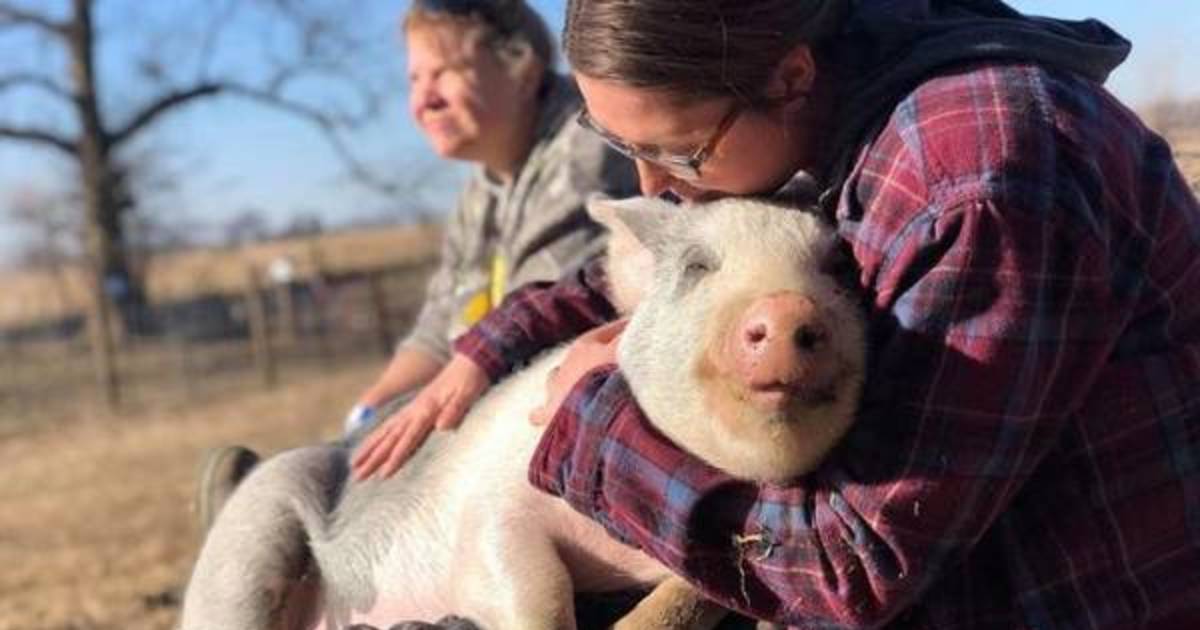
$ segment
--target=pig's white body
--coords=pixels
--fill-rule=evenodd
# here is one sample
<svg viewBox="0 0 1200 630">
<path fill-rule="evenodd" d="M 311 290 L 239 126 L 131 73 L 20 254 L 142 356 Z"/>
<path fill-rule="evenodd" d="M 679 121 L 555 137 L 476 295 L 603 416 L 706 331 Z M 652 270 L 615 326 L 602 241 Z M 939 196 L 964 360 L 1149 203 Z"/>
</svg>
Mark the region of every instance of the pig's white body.
<svg viewBox="0 0 1200 630">
<path fill-rule="evenodd" d="M 573 592 L 613 590 L 658 582 L 669 575 L 656 561 L 610 539 L 601 527 L 527 484 L 525 472 L 542 430 L 529 424 L 529 413 L 544 401 L 547 377 L 562 355 L 552 351 L 498 386 L 476 404 L 455 433 L 437 433 L 397 475 L 383 482 L 346 484 L 348 449 L 336 445 L 298 449 L 267 460 L 242 484 L 219 515 L 203 546 L 184 602 L 182 630 L 272 630 L 367 623 L 383 629 L 405 620 L 432 620 L 450 614 L 468 617 L 489 630 L 574 629 Z M 640 301 L 621 339 L 618 360 L 641 408 L 660 431 L 696 456 L 736 476 L 751 479 L 788 479 L 815 468 L 852 422 L 864 364 L 861 323 L 854 300 L 824 271 L 835 252 L 836 235 L 812 215 L 736 199 L 682 211 L 660 202 L 641 200 L 628 205 L 601 205 L 591 210 L 614 231 L 609 273 L 615 292 Z"/>
<path fill-rule="evenodd" d="M 570 577 L 576 591 L 606 591 L 653 584 L 669 574 L 659 563 L 609 537 L 601 527 L 553 497 L 533 489 L 526 480 L 526 468 L 543 429 L 528 422 L 529 414 L 544 401 L 546 375 L 562 356 L 557 350 L 502 384 L 474 408 L 458 432 L 433 447 L 422 472 L 428 477 L 378 485 L 430 505 L 393 509 L 394 522 L 405 522 L 404 531 L 394 527 L 389 552 L 380 557 L 371 582 L 388 586 L 383 598 L 393 610 L 373 611 L 367 620 L 382 627 L 402 619 L 435 619 L 452 613 L 480 620 L 484 627 L 504 627 L 521 619 L 506 619 L 497 603 L 516 595 L 513 590 L 536 583 L 539 573 L 575 568 Z M 372 508 L 367 506 L 352 519 L 355 526 L 361 527 Z M 343 558 L 348 550 L 335 547 L 327 550 L 331 558 Z M 370 534 L 365 531 L 342 544 L 352 546 Z M 560 555 L 572 556 L 573 561 L 563 564 Z M 397 506 L 401 501 L 372 501 Z M 386 531 L 387 525 L 381 522 L 379 532 Z"/>
<path fill-rule="evenodd" d="M 657 583 L 669 573 L 650 557 L 614 541 L 599 526 L 548 495 L 534 490 L 526 480 L 526 467 L 542 431 L 528 421 L 529 412 L 544 401 L 547 372 L 558 363 L 562 350 L 550 352 L 488 393 L 472 410 L 457 432 L 437 434 L 401 472 L 387 481 L 343 484 L 348 450 L 334 445 L 298 449 L 268 460 L 242 484 L 211 529 L 196 567 L 183 612 L 183 630 L 258 630 L 273 627 L 269 602 L 279 602 L 284 585 L 301 562 L 309 574 L 310 591 L 297 595 L 321 602 L 301 626 L 342 628 L 352 622 L 386 628 L 402 620 L 435 619 L 451 614 L 472 618 L 486 628 L 566 628 L 563 616 L 569 616 L 572 591 L 609 591 Z M 311 563 L 302 555 L 305 547 L 311 550 Z M 559 592 L 528 592 L 550 588 Z"/>
</svg>

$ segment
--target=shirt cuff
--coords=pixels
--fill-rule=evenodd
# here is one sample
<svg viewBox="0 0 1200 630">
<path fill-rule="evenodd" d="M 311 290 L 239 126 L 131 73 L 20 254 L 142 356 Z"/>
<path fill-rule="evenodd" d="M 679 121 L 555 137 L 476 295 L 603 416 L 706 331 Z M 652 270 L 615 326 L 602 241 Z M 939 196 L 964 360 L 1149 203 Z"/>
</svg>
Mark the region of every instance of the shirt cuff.
<svg viewBox="0 0 1200 630">
<path fill-rule="evenodd" d="M 528 473 L 530 482 L 538 489 L 563 498 L 577 510 L 585 514 L 595 516 L 602 509 L 596 503 L 602 499 L 599 474 L 602 461 L 600 450 L 608 429 L 623 407 L 634 403 L 632 393 L 614 364 L 607 364 L 590 371 L 575 385 L 553 417 L 532 456 Z"/>
<path fill-rule="evenodd" d="M 476 325 L 454 340 L 452 346 L 455 352 L 460 353 L 468 357 L 486 373 L 492 383 L 495 384 L 510 372 L 512 367 L 505 361 L 501 352 L 491 341 L 480 326 Z"/>
</svg>

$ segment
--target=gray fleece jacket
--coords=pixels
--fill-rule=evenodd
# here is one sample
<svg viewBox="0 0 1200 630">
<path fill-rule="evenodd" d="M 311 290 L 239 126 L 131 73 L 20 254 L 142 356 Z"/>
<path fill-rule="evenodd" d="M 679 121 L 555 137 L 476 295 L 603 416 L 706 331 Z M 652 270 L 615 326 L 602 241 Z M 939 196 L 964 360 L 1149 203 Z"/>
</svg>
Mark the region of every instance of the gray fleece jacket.
<svg viewBox="0 0 1200 630">
<path fill-rule="evenodd" d="M 487 312 L 502 296 L 528 282 L 556 280 L 599 252 L 603 246 L 602 229 L 586 216 L 585 201 L 594 196 L 621 198 L 638 194 L 637 174 L 632 163 L 574 122 L 582 101 L 572 80 L 555 74 L 543 101 L 535 127 L 536 142 L 516 176 L 508 184 L 494 180 L 481 166 L 473 172 L 459 198 L 456 209 L 447 220 L 439 265 L 428 285 L 425 303 L 410 334 L 400 342 L 400 347 L 417 349 L 444 361 L 450 356 L 450 341 Z"/>
</svg>

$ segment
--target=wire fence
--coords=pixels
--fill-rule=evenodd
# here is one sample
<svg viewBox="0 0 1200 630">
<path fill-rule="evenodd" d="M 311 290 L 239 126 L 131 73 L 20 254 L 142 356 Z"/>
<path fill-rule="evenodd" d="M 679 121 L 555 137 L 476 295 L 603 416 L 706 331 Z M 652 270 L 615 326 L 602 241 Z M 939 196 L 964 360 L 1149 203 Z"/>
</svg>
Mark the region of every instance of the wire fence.
<svg viewBox="0 0 1200 630">
<path fill-rule="evenodd" d="M 397 338 L 407 330 L 419 309 L 433 261 L 382 269 L 322 276 L 310 280 L 266 285 L 251 283 L 241 295 L 204 295 L 179 303 L 153 305 L 149 311 L 154 322 L 150 333 L 117 336 L 116 372 L 121 394 L 119 411 L 134 411 L 153 406 L 189 405 L 236 390 L 278 387 L 294 375 L 338 368 L 370 357 L 381 361 L 390 354 Z M 0 435 L 26 429 L 33 423 L 68 419 L 79 414 L 81 408 L 103 408 L 105 398 L 96 379 L 83 318 L 70 317 L 0 334 Z"/>
</svg>

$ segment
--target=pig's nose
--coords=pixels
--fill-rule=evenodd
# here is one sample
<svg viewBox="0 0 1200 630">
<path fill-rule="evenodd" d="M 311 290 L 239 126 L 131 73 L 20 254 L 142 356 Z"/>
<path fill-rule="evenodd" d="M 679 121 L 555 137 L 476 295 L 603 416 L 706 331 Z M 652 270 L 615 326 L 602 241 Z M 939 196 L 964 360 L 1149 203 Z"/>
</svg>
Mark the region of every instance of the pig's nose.
<svg viewBox="0 0 1200 630">
<path fill-rule="evenodd" d="M 812 363 L 810 359 L 826 345 L 829 336 L 819 310 L 811 300 L 798 292 L 787 291 L 773 293 L 754 300 L 746 309 L 736 323 L 727 347 L 734 372 L 746 385 L 753 388 L 784 387 L 795 385 L 804 379 Z"/>
</svg>

